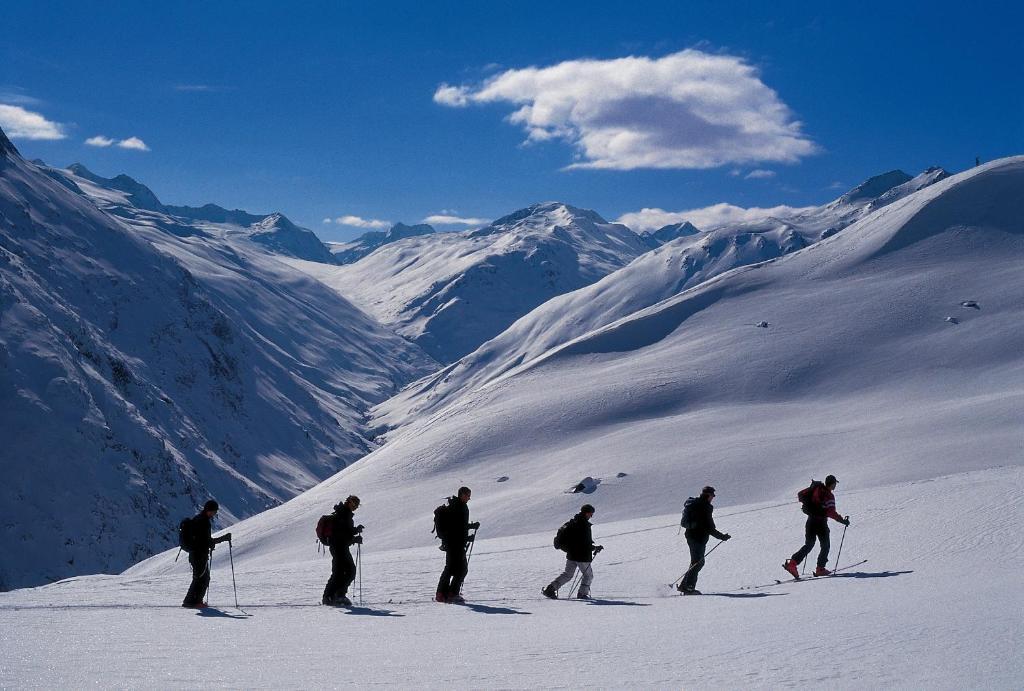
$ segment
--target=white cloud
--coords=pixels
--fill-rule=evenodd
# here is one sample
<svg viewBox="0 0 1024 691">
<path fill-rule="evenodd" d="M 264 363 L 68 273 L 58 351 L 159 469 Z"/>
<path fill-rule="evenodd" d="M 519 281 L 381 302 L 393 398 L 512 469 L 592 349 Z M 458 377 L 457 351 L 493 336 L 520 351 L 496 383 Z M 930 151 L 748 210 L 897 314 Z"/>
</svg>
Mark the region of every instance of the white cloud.
<svg viewBox="0 0 1024 691">
<path fill-rule="evenodd" d="M 707 231 L 719 227 L 738 224 L 770 217 L 789 217 L 812 209 L 815 207 L 794 207 L 783 205 L 772 207 L 755 207 L 745 208 L 726 203 L 721 203 L 710 206 L 682 211 L 668 211 L 658 208 L 644 208 L 639 211 L 624 214 L 616 220 L 637 232 L 655 230 L 667 225 L 688 221 L 701 230 Z"/>
<path fill-rule="evenodd" d="M 97 147 L 108 147 L 114 144 L 115 140 L 102 135 L 96 135 L 98 136 L 91 137 L 85 140 L 86 145 Z"/>
<path fill-rule="evenodd" d="M 569 60 L 552 66 L 505 70 L 476 85 L 439 85 L 433 97 L 438 104 L 454 107 L 501 102 L 519 106 L 506 120 L 525 129 L 528 143 L 560 138 L 572 144 L 578 162 L 568 167 L 613 169 L 660 168 L 702 169 L 728 164 L 763 162 L 794 162 L 815 152 L 817 147 L 802 131 L 802 126 L 774 91 L 762 82 L 757 69 L 739 57 L 706 53 L 690 49 L 659 58 L 630 57 L 608 60 Z"/>
<path fill-rule="evenodd" d="M 40 114 L 25 109 L 19 106 L 0 103 L 0 126 L 11 139 L 42 140 L 58 140 L 67 138 L 62 124 L 48 120 Z"/>
<path fill-rule="evenodd" d="M 775 177 L 776 173 L 775 171 L 764 169 L 756 169 L 751 171 L 744 176 L 745 179 L 767 179 Z"/>
<path fill-rule="evenodd" d="M 389 221 L 377 219 L 365 219 L 359 216 L 353 215 L 345 215 L 334 218 L 334 223 L 340 225 L 362 228 L 377 229 L 388 228 L 392 225 Z M 330 219 L 324 219 L 324 222 L 330 222 Z"/>
<path fill-rule="evenodd" d="M 141 151 L 150 151 L 150 150 L 143 140 L 134 136 L 119 141 L 116 146 L 120 148 Z"/>
<path fill-rule="evenodd" d="M 442 213 L 428 216 L 421 222 L 433 225 L 453 225 L 476 226 L 481 226 L 490 223 L 489 219 L 469 217 L 462 217 L 454 215 Z"/>
</svg>

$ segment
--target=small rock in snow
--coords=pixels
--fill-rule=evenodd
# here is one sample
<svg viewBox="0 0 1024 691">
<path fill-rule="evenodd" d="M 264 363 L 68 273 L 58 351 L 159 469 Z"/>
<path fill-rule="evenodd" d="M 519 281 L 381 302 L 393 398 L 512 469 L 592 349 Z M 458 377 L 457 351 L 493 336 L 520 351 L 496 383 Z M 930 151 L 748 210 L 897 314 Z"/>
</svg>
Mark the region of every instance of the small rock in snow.
<svg viewBox="0 0 1024 691">
<path fill-rule="evenodd" d="M 505 482 L 509 480 L 509 476 L 502 476 L 496 479 L 496 481 L 500 483 L 501 482 Z"/>
<path fill-rule="evenodd" d="M 951 316 L 946 316 L 945 321 L 950 323 L 953 324 L 958 324 L 960 323 L 959 319 L 956 318 Z"/>
<path fill-rule="evenodd" d="M 967 300 L 960 303 L 961 306 L 967 308 L 971 308 L 980 310 L 980 306 L 976 301 L 972 300 Z"/>
<path fill-rule="evenodd" d="M 769 322 L 765 321 L 761 321 L 754 325 L 759 328 L 768 328 L 769 324 Z"/>
</svg>

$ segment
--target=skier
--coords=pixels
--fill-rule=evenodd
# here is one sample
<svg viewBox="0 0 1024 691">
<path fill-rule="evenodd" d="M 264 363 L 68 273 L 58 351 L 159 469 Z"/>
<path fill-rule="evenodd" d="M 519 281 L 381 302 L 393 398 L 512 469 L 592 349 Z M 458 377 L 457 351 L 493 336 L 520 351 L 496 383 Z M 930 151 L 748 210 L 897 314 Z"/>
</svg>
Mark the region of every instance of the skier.
<svg viewBox="0 0 1024 691">
<path fill-rule="evenodd" d="M 475 533 L 470 535 L 469 530 L 478 530 L 479 522 L 470 523 L 468 506 L 471 496 L 471 490 L 464 486 L 459 488 L 457 495 L 449 498 L 446 504 L 435 509 L 435 526 L 438 536 L 442 541 L 441 548 L 446 554 L 445 565 L 440 577 L 435 596 L 435 601 L 461 604 L 465 602 L 460 593 L 462 585 L 468 571 L 467 549 L 475 539 Z"/>
<path fill-rule="evenodd" d="M 715 487 L 704 486 L 698 498 L 689 498 L 684 505 L 684 513 L 685 535 L 690 555 L 690 566 L 677 588 L 684 595 L 701 595 L 700 591 L 696 590 L 698 575 L 705 563 L 706 546 L 711 535 L 724 542 L 730 539 L 731 535 L 717 530 L 713 517 L 713 500 L 716 495 Z"/>
<path fill-rule="evenodd" d="M 578 568 L 581 574 L 581 581 L 576 598 L 587 600 L 591 599 L 590 590 L 593 579 L 592 561 L 594 556 L 604 548 L 599 545 L 594 545 L 592 537 L 592 527 L 590 521 L 596 511 L 591 504 L 584 504 L 578 513 L 559 529 L 557 538 L 558 548 L 566 552 L 566 563 L 564 571 L 542 590 L 542 594 L 551 599 L 557 599 L 557 592 L 559 588 L 572 580 Z"/>
<path fill-rule="evenodd" d="M 846 526 L 850 525 L 849 517 L 843 517 L 836 510 L 833 492 L 838 482 L 834 475 L 828 475 L 823 483 L 815 481 L 798 495 L 802 501 L 802 509 L 808 516 L 805 528 L 805 544 L 788 560 L 783 564 L 783 568 L 795 578 L 799 578 L 798 566 L 813 548 L 816 538 L 820 545 L 816 571 L 812 572 L 814 576 L 829 576 L 832 572 L 826 568 L 830 546 L 830 533 L 827 521 L 828 517 Z"/>
<path fill-rule="evenodd" d="M 347 590 L 356 576 L 356 567 L 349 548 L 354 544 L 362 544 L 363 525 L 354 526 L 354 513 L 360 505 L 360 500 L 356 495 L 351 495 L 334 507 L 333 522 L 329 547 L 332 558 L 332 571 L 323 593 L 322 604 L 350 607 L 353 603 L 347 596 Z"/>
<path fill-rule="evenodd" d="M 219 503 L 211 498 L 204 505 L 203 509 L 195 516 L 183 524 L 183 531 L 188 530 L 188 535 L 183 537 L 183 543 L 187 543 L 190 563 L 192 570 L 192 581 L 181 606 L 198 609 L 207 607 L 205 597 L 210 581 L 209 562 L 215 545 L 231 539 L 231 532 L 213 539 L 211 522 L 219 510 Z"/>
</svg>

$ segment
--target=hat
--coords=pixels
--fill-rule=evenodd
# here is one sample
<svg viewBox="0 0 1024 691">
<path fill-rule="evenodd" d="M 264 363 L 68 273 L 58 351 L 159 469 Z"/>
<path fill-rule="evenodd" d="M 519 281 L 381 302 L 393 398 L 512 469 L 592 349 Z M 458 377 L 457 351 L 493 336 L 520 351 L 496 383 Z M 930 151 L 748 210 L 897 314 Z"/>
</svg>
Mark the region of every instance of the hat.
<svg viewBox="0 0 1024 691">
<path fill-rule="evenodd" d="M 702 489 L 701 494 L 715 496 L 716 492 L 714 487 L 710 486 L 704 486 Z"/>
<path fill-rule="evenodd" d="M 595 509 L 592 505 L 588 504 L 584 504 L 581 508 L 581 513 L 591 513 L 591 514 L 595 513 Z"/>
<path fill-rule="evenodd" d="M 213 511 L 215 512 L 219 510 L 219 503 L 215 500 L 211 499 L 204 504 L 203 511 Z"/>
<path fill-rule="evenodd" d="M 349 495 L 346 499 L 344 503 L 353 503 L 357 508 L 361 503 L 359 497 L 355 495 Z"/>
<path fill-rule="evenodd" d="M 834 484 L 838 484 L 838 480 L 835 476 L 830 474 L 830 475 L 826 476 L 825 480 L 825 484 L 828 485 Z"/>
</svg>

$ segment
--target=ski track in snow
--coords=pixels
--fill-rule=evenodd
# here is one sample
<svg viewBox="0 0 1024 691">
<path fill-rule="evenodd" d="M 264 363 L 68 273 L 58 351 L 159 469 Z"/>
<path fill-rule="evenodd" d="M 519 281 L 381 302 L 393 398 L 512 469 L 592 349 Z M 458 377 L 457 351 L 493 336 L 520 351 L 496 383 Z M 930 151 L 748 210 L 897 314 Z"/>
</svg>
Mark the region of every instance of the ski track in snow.
<svg viewBox="0 0 1024 691">
<path fill-rule="evenodd" d="M 428 601 L 444 558 L 434 547 L 373 553 L 373 526 L 368 524 L 362 606 L 347 610 L 316 605 L 329 571 L 329 560 L 311 555 L 307 560 L 253 569 L 236 565 L 240 610 L 234 608 L 227 554 L 217 549 L 209 600 L 215 609 L 198 613 L 177 607 L 189 579 L 180 560 L 174 575 L 83 576 L 47 586 L 0 594 L 0 688 L 55 688 L 98 684 L 112 688 L 321 688 L 349 686 L 516 688 L 536 687 L 669 688 L 828 687 L 1017 688 L 1024 672 L 1019 572 L 1024 565 L 1020 525 L 1024 515 L 1024 468 L 1010 466 L 852 492 L 837 491 L 838 508 L 853 517 L 840 556 L 844 564 L 870 559 L 842 576 L 751 592 L 740 587 L 786 576 L 779 565 L 802 542 L 803 516 L 794 502 L 719 509 L 716 520 L 734 539 L 710 556 L 699 583 L 705 597 L 678 598 L 667 586 L 686 566 L 674 515 L 603 525 L 595 517 L 595 539 L 607 548 L 595 561 L 594 602 L 547 601 L 538 592 L 562 567 L 548 532 L 480 541 L 464 589 L 468 606 L 442 605 Z M 843 530 L 833 522 L 833 560 Z"/>
</svg>

